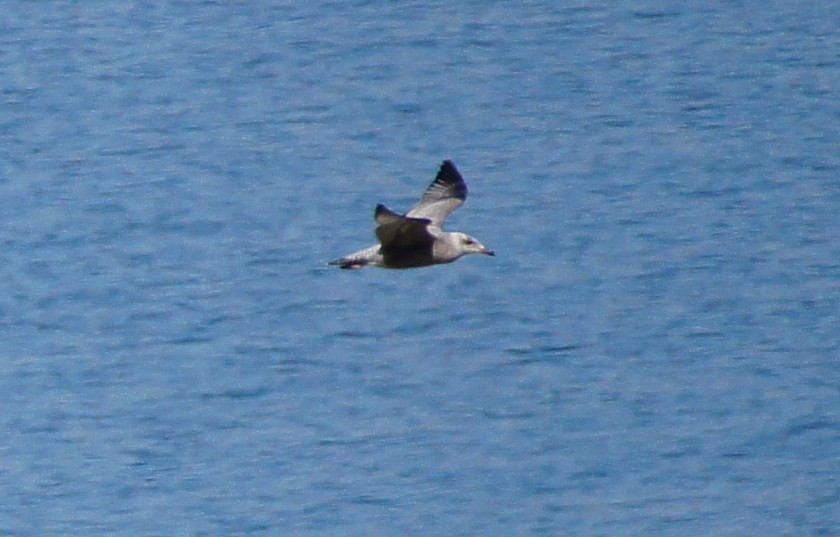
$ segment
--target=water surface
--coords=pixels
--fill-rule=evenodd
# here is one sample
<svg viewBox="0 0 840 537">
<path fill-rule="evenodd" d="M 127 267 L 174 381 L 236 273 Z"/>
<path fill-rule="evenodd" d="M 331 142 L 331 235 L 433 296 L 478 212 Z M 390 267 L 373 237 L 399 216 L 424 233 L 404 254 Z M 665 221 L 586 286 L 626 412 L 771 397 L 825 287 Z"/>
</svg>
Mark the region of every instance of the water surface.
<svg viewBox="0 0 840 537">
<path fill-rule="evenodd" d="M 57 1 L 6 5 L 0 42 L 0 245 L 0 479 L 0 533 L 4 535 L 768 535 L 825 536 L 838 534 L 840 241 L 838 8 L 831 1 L 792 6 L 747 2 L 688 7 L 682 3 L 377 4 L 192 2 L 140 4 Z M 426 187 L 443 158 L 453 158 L 467 179 L 471 197 L 447 225 L 473 234 L 498 253 L 496 258 L 469 257 L 447 266 L 411 271 L 338 271 L 324 261 L 371 243 L 375 203 L 405 211 Z"/>
</svg>

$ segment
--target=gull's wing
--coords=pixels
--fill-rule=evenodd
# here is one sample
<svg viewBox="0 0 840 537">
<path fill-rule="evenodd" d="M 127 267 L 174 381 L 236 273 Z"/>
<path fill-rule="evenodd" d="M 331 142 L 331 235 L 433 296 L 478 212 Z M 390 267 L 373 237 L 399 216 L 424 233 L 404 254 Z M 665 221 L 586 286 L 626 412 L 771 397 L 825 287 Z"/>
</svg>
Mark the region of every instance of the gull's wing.
<svg viewBox="0 0 840 537">
<path fill-rule="evenodd" d="M 406 213 L 406 217 L 430 220 L 433 225 L 440 227 L 449 214 L 463 204 L 467 196 L 467 187 L 460 173 L 451 161 L 447 160 L 442 163 L 435 179 L 427 189 L 419 202 Z"/>
<path fill-rule="evenodd" d="M 381 245 L 383 255 L 406 253 L 421 250 L 431 250 L 431 246 L 435 239 L 428 231 L 428 227 L 431 222 L 427 219 L 411 218 L 398 215 L 379 205 L 377 209 L 377 221 L 380 225 L 374 230 Z"/>
<path fill-rule="evenodd" d="M 379 226 L 387 224 L 392 223 L 399 220 L 402 216 L 392 211 L 382 204 L 378 204 L 376 207 L 374 216 L 376 222 Z"/>
</svg>

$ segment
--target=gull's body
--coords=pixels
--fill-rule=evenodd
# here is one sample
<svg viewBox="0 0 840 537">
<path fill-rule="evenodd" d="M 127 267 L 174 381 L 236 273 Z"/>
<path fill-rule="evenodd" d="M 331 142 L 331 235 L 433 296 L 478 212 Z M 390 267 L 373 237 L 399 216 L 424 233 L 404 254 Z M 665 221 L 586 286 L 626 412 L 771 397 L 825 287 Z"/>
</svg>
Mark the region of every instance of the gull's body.
<svg viewBox="0 0 840 537">
<path fill-rule="evenodd" d="M 452 262 L 466 254 L 477 253 L 493 255 L 493 251 L 483 246 L 479 241 L 463 233 L 442 231 L 442 226 L 447 216 L 462 205 L 467 195 L 466 185 L 454 164 L 448 160 L 443 162 L 435 179 L 425 192 L 418 203 L 404 215 L 397 214 L 380 204 L 375 209 L 376 235 L 380 243 L 329 262 L 342 268 L 360 268 L 367 265 L 393 269 L 419 267 Z"/>
</svg>

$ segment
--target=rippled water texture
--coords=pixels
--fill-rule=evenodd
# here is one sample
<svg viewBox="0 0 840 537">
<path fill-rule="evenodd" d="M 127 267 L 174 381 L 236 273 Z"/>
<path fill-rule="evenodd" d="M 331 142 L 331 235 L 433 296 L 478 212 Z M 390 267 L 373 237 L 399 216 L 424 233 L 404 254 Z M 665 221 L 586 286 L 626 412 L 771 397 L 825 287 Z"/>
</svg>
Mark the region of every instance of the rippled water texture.
<svg viewBox="0 0 840 537">
<path fill-rule="evenodd" d="M 0 42 L 0 536 L 186 535 L 831 536 L 839 534 L 840 424 L 840 133 L 839 4 L 766 2 L 460 3 L 88 2 L 4 2 Z M 324 262 L 371 243 L 375 203 L 404 211 L 417 199 L 444 158 L 454 159 L 468 181 L 471 196 L 447 226 L 473 234 L 498 253 L 420 271 L 336 270 Z"/>
</svg>

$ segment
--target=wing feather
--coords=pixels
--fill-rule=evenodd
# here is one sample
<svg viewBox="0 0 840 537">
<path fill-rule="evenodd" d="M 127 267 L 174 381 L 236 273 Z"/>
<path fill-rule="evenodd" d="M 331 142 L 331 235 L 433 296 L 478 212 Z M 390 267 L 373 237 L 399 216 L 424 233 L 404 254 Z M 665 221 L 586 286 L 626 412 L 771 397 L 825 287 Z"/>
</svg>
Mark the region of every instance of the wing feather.
<svg viewBox="0 0 840 537">
<path fill-rule="evenodd" d="M 377 204 L 374 215 L 377 225 L 382 225 L 394 222 L 399 220 L 402 216 L 392 211 L 382 204 Z"/>
<path fill-rule="evenodd" d="M 429 220 L 401 216 L 391 213 L 394 218 L 380 225 L 374 230 L 380 243 L 383 254 L 395 253 L 430 248 L 435 238 L 428 233 Z"/>
<path fill-rule="evenodd" d="M 466 198 L 468 193 L 466 185 L 460 173 L 451 161 L 445 160 L 442 164 L 434 180 L 424 193 L 419 202 L 406 213 L 407 217 L 426 219 L 430 220 L 433 225 L 440 227 L 450 213 L 462 205 Z"/>
</svg>

